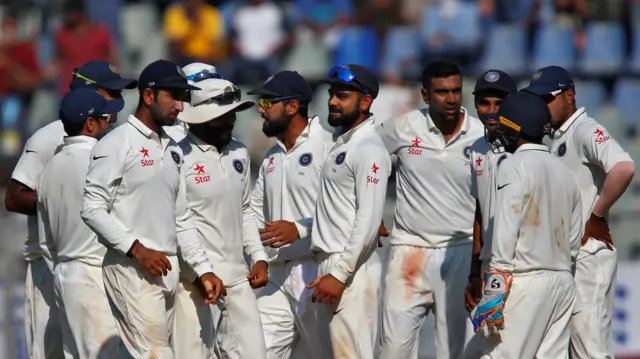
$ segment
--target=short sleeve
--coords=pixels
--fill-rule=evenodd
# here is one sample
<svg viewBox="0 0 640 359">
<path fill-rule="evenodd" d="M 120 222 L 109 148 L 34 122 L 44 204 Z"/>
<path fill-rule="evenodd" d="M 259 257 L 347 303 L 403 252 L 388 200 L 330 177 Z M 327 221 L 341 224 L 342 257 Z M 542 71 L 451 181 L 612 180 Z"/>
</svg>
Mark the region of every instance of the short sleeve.
<svg viewBox="0 0 640 359">
<path fill-rule="evenodd" d="M 619 162 L 633 162 L 632 158 L 610 134 L 606 128 L 594 122 L 593 124 L 583 125 L 576 130 L 584 156 L 589 163 L 594 164 L 601 168 L 607 173 Z"/>
</svg>

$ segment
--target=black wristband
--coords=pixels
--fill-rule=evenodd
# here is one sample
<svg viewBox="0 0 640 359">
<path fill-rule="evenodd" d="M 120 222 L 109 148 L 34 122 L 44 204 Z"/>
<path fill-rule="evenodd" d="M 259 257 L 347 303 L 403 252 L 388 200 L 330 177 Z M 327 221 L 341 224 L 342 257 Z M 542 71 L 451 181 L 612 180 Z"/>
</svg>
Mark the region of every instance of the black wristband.
<svg viewBox="0 0 640 359">
<path fill-rule="evenodd" d="M 481 266 L 482 262 L 480 259 L 480 254 L 473 254 L 472 257 L 469 278 L 476 277 L 481 277 Z"/>
</svg>

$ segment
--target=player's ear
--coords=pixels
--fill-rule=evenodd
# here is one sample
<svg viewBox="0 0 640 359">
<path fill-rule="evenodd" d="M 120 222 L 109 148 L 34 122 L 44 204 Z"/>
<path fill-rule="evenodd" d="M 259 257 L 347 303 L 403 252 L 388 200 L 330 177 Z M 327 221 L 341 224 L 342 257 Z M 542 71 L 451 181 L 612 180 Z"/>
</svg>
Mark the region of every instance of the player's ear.
<svg viewBox="0 0 640 359">
<path fill-rule="evenodd" d="M 287 109 L 287 113 L 289 117 L 293 117 L 298 111 L 300 106 L 299 107 L 299 103 L 297 100 L 293 100 L 289 102 L 286 107 Z"/>
<path fill-rule="evenodd" d="M 144 102 L 147 106 L 151 106 L 155 101 L 155 94 L 153 90 L 149 88 L 148 88 L 144 90 L 142 95 Z"/>
<path fill-rule="evenodd" d="M 575 91 L 571 89 L 565 92 L 565 100 L 567 104 L 574 104 L 575 102 Z"/>
<path fill-rule="evenodd" d="M 427 89 L 423 87 L 421 90 L 421 94 L 423 99 L 426 104 L 429 104 L 430 100 L 429 92 L 428 89 Z"/>
<path fill-rule="evenodd" d="M 373 99 L 371 95 L 367 94 L 364 94 L 366 95 L 360 97 L 360 108 L 361 112 L 366 112 L 370 109 Z"/>
</svg>

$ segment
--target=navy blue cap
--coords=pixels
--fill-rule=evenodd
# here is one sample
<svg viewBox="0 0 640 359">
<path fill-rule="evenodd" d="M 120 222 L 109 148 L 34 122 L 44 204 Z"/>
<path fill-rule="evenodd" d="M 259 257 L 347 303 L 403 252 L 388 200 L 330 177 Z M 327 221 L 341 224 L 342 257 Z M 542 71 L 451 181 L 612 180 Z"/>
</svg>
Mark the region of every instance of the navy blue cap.
<svg viewBox="0 0 640 359">
<path fill-rule="evenodd" d="M 82 124 L 88 117 L 120 112 L 124 107 L 125 103 L 123 99 L 107 100 L 94 89 L 87 87 L 82 88 L 74 89 L 66 93 L 61 102 L 60 111 L 60 118 L 63 123 Z"/>
<path fill-rule="evenodd" d="M 556 95 L 562 92 L 570 89 L 574 89 L 574 83 L 568 71 L 561 67 L 557 66 L 548 66 L 537 71 L 532 77 L 529 86 L 522 90 L 533 93 L 540 96 L 549 95 Z"/>
<path fill-rule="evenodd" d="M 268 78 L 261 87 L 247 92 L 250 95 L 257 95 L 268 98 L 289 97 L 295 96 L 298 101 L 304 104 L 308 104 L 312 99 L 312 91 L 310 86 L 304 77 L 295 71 L 281 71 Z"/>
<path fill-rule="evenodd" d="M 551 119 L 551 115 L 546 103 L 541 97 L 529 92 L 521 91 L 509 95 L 503 100 L 497 113 L 500 124 L 509 127 L 533 138 L 541 138 L 548 133 L 549 124 Z"/>
<path fill-rule="evenodd" d="M 500 70 L 496 70 L 492 69 L 487 71 L 477 80 L 473 93 L 474 95 L 480 91 L 489 90 L 495 90 L 503 92 L 506 94 L 517 92 L 517 86 L 515 81 L 510 75 Z"/>
<path fill-rule="evenodd" d="M 200 90 L 200 88 L 189 84 L 186 78 L 186 75 L 180 66 L 170 61 L 160 59 L 146 66 L 141 73 L 138 80 L 138 88 L 141 92 L 148 88 L 155 89 L 172 89 L 195 90 Z"/>
<path fill-rule="evenodd" d="M 341 84 L 355 89 L 364 93 L 370 94 L 374 100 L 379 92 L 379 84 L 375 73 L 366 67 L 358 64 L 348 64 L 346 65 L 333 67 L 330 71 L 328 77 L 320 81 L 331 84 Z"/>
<path fill-rule="evenodd" d="M 137 80 L 122 78 L 115 67 L 109 63 L 104 61 L 94 61 L 92 60 L 75 69 L 72 75 L 73 77 L 70 83 L 70 89 L 75 89 L 95 85 L 106 89 L 113 90 L 134 89 L 137 85 Z"/>
</svg>

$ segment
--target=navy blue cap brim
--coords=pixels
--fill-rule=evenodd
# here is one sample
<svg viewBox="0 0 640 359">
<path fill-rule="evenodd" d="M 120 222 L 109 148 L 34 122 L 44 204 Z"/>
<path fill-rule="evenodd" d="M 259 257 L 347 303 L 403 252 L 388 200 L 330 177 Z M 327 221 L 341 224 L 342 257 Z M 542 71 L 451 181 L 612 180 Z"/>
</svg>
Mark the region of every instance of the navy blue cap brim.
<svg viewBox="0 0 640 359">
<path fill-rule="evenodd" d="M 137 80 L 121 78 L 122 79 L 115 79 L 110 81 L 102 82 L 98 83 L 97 85 L 103 88 L 111 90 L 133 89 L 137 87 Z"/>
<path fill-rule="evenodd" d="M 256 95 L 268 97 L 278 97 L 281 95 L 272 91 L 262 88 L 258 88 L 247 92 L 248 95 Z"/>
<path fill-rule="evenodd" d="M 100 111 L 101 114 L 116 113 L 122 111 L 125 105 L 125 101 L 122 99 L 113 99 L 115 100 L 110 100 L 105 103 L 105 105 Z"/>
<path fill-rule="evenodd" d="M 539 96 L 549 95 L 553 92 L 557 90 L 557 89 L 550 88 L 549 86 L 541 86 L 531 85 L 529 86 L 524 88 L 520 91 L 524 91 L 532 93 Z"/>
<path fill-rule="evenodd" d="M 152 86 L 146 86 L 144 87 L 138 86 L 141 91 L 147 88 L 166 89 L 171 89 L 194 90 L 201 90 L 201 88 L 191 85 L 184 79 L 180 78 L 175 80 L 169 79 L 164 80 Z"/>
</svg>

